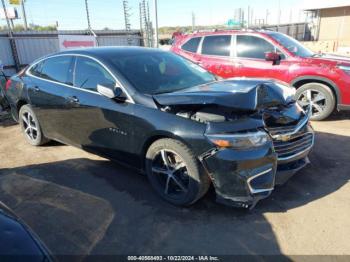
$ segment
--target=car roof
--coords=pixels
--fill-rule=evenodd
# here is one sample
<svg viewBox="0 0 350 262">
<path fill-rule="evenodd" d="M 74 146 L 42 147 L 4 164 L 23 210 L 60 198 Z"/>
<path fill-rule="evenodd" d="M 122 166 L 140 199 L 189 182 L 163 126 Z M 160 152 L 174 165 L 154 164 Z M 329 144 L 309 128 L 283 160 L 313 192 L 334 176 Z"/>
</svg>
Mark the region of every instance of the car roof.
<svg viewBox="0 0 350 262">
<path fill-rule="evenodd" d="M 182 35 L 182 37 L 198 37 L 212 35 L 232 34 L 252 34 L 265 35 L 270 33 L 270 31 L 260 30 L 230 30 L 222 29 L 224 30 L 207 31 L 191 33 Z"/>
<path fill-rule="evenodd" d="M 115 47 L 109 46 L 107 47 L 100 47 L 86 48 L 74 49 L 60 52 L 53 54 L 55 55 L 66 54 L 76 54 L 85 55 L 93 57 L 98 58 L 104 57 L 112 55 L 112 56 L 125 55 L 139 55 L 149 53 L 153 53 L 166 52 L 159 49 L 142 47 L 130 46 L 121 46 Z"/>
</svg>

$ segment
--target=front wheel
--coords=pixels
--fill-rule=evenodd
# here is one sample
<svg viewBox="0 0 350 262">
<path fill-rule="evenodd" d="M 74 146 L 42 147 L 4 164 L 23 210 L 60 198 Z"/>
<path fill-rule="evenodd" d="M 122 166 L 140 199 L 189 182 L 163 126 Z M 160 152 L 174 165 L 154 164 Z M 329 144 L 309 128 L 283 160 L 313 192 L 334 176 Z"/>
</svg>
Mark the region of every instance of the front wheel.
<svg viewBox="0 0 350 262">
<path fill-rule="evenodd" d="M 146 156 L 146 169 L 148 178 L 153 188 L 162 198 L 175 205 L 187 206 L 195 202 L 203 196 L 208 190 L 210 183 L 210 179 L 203 169 L 203 168 L 190 149 L 180 141 L 172 139 L 160 139 L 153 143 L 148 150 Z"/>
<path fill-rule="evenodd" d="M 334 110 L 336 102 L 335 96 L 330 88 L 326 85 L 319 83 L 307 83 L 298 88 L 296 92 L 296 98 L 300 106 L 305 109 L 311 106 L 312 114 L 310 119 L 313 120 L 318 121 L 326 119 Z"/>
<path fill-rule="evenodd" d="M 42 132 L 39 122 L 34 112 L 30 106 L 28 105 L 24 105 L 20 108 L 19 115 L 19 121 L 21 128 L 22 131 L 27 142 L 34 146 L 39 146 L 44 144 L 50 141 L 46 138 Z"/>
</svg>

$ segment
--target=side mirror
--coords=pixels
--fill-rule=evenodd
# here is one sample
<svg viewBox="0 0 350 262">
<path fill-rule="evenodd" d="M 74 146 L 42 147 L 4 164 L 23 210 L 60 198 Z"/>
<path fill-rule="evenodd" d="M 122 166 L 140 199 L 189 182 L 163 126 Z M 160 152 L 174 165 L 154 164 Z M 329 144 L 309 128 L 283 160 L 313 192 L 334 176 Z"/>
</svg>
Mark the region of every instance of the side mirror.
<svg viewBox="0 0 350 262">
<path fill-rule="evenodd" d="M 125 101 L 126 100 L 126 96 L 124 94 L 123 90 L 119 87 L 110 86 L 106 85 L 102 85 L 98 84 L 97 87 L 97 91 L 101 94 L 109 98 L 114 99 L 121 101 Z"/>
<path fill-rule="evenodd" d="M 278 65 L 281 59 L 281 57 L 278 53 L 274 52 L 269 52 L 265 53 L 265 60 L 268 61 L 272 61 L 273 63 L 273 65 Z"/>
</svg>

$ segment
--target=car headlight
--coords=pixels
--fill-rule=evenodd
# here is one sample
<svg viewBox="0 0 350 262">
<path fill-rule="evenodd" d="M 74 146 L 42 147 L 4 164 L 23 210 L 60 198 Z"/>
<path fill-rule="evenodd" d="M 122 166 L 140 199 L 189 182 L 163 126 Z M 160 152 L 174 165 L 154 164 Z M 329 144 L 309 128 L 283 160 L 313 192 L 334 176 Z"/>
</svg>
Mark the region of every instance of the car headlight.
<svg viewBox="0 0 350 262">
<path fill-rule="evenodd" d="M 350 66 L 340 65 L 337 66 L 337 67 L 342 70 L 347 74 L 350 75 Z"/>
<path fill-rule="evenodd" d="M 221 148 L 247 149 L 248 149 L 261 146 L 266 144 L 266 143 L 270 141 L 270 139 L 269 135 L 265 132 L 261 131 L 256 131 L 258 132 L 239 133 L 233 134 L 206 134 L 206 137 L 215 145 Z"/>
</svg>

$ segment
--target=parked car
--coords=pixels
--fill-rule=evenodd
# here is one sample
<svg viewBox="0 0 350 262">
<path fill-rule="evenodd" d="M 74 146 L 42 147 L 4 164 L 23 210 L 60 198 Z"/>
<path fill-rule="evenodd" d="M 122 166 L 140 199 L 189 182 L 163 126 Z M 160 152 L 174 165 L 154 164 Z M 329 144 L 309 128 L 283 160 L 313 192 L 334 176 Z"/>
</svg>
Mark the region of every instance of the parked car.
<svg viewBox="0 0 350 262">
<path fill-rule="evenodd" d="M 209 71 L 223 78 L 238 77 L 264 77 L 277 79 L 288 83 L 297 89 L 296 98 L 302 107 L 306 108 L 310 103 L 312 107 L 312 120 L 322 120 L 328 117 L 335 109 L 342 110 L 350 110 L 350 58 L 313 53 L 296 40 L 284 34 L 271 31 L 217 31 L 215 32 L 205 32 L 183 35 L 178 35 L 171 49 L 175 53 L 180 55 L 198 64 Z"/>
<path fill-rule="evenodd" d="M 50 253 L 47 248 L 39 238 L 17 215 L 9 208 L 4 204 L 0 201 L 0 255 L 1 261 L 27 261 L 31 262 L 56 261 Z"/>
<path fill-rule="evenodd" d="M 8 104 L 4 93 L 5 86 L 8 78 L 5 74 L 4 71 L 4 67 L 0 59 L 0 112 L 8 108 Z"/>
<path fill-rule="evenodd" d="M 282 183 L 298 170 L 307 164 L 307 156 L 313 145 L 314 139 L 313 131 L 308 122 L 309 116 L 293 99 L 295 89 L 275 81 L 260 79 L 238 79 L 218 82 L 213 75 L 202 68 L 174 54 L 156 49 L 129 47 L 120 47 L 87 49 L 63 52 L 37 60 L 22 73 L 12 77 L 5 93 L 10 103 L 13 118 L 20 123 L 25 139 L 34 146 L 42 145 L 51 139 L 82 148 L 87 151 L 127 164 L 146 173 L 152 186 L 161 197 L 176 205 L 190 205 L 202 197 L 208 190 L 210 183 L 214 185 L 218 200 L 241 207 L 253 207 L 257 201 L 269 195 L 273 190 L 276 183 Z"/>
</svg>

